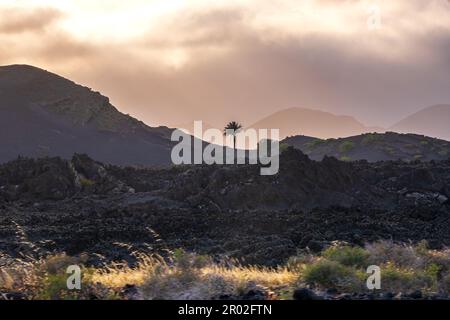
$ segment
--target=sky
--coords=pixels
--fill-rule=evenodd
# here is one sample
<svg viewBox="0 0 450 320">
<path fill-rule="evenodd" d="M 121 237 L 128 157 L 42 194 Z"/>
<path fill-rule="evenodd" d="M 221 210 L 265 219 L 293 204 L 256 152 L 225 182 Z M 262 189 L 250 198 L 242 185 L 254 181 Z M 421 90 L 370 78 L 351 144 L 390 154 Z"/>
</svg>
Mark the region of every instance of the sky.
<svg viewBox="0 0 450 320">
<path fill-rule="evenodd" d="M 317 109 L 355 117 L 366 125 L 388 127 L 404 117 L 427 106 L 450 102 L 450 2 L 446 0 L 228 0 L 217 1 L 209 0 L 97 0 L 0 0 L 0 65 L 29 64 L 49 70 L 101 92 L 122 112 L 130 114 L 151 125 L 182 125 L 198 119 L 217 127 L 230 120 L 238 120 L 246 126 L 276 111 L 293 107 Z"/>
</svg>

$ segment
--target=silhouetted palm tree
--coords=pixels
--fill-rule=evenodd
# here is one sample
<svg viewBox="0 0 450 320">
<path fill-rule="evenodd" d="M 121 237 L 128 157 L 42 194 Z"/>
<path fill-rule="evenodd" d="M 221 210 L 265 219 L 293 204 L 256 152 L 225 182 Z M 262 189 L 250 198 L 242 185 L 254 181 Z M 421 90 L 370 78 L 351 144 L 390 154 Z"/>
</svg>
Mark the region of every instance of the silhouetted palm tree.
<svg viewBox="0 0 450 320">
<path fill-rule="evenodd" d="M 236 136 L 239 131 L 243 128 L 242 125 L 235 121 L 231 121 L 225 126 L 224 131 L 224 135 L 226 135 L 231 134 L 233 137 L 233 141 L 234 149 L 236 149 Z M 232 132 L 228 132 L 227 130 L 233 130 Z"/>
</svg>

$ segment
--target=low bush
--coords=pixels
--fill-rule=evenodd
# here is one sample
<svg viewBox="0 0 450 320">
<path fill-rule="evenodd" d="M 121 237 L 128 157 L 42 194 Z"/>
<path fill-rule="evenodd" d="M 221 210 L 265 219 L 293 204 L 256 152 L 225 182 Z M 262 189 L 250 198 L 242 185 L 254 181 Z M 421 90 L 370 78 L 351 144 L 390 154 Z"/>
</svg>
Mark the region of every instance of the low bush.
<svg viewBox="0 0 450 320">
<path fill-rule="evenodd" d="M 369 145 L 379 140 L 380 139 L 378 135 L 373 133 L 369 133 L 365 135 L 361 142 L 361 144 L 365 146 L 365 145 Z"/>
<path fill-rule="evenodd" d="M 326 140 L 319 139 L 315 139 L 305 144 L 305 147 L 308 149 L 313 149 L 318 146 L 326 143 Z"/>
<path fill-rule="evenodd" d="M 418 290 L 425 291 L 425 292 L 434 290 L 436 285 L 435 279 L 432 276 L 421 270 L 415 270 L 411 268 L 401 268 L 389 262 L 388 264 L 381 266 L 381 288 L 383 291 L 398 292 L 409 292 Z"/>
<path fill-rule="evenodd" d="M 339 158 L 339 160 L 347 162 L 352 161 L 352 159 L 348 156 L 343 156 Z"/>
<path fill-rule="evenodd" d="M 93 186 L 95 183 L 96 182 L 92 180 L 87 178 L 81 177 L 80 179 L 80 183 L 83 188 L 87 188 Z"/>
<path fill-rule="evenodd" d="M 381 269 L 381 291 L 397 293 L 409 293 L 420 289 L 424 293 L 448 293 L 450 289 L 450 249 L 430 250 L 425 241 L 414 245 L 397 244 L 390 241 L 381 241 L 367 245 L 363 248 L 340 244 L 336 244 L 326 249 L 319 255 L 304 250 L 281 266 L 274 268 L 259 266 L 244 266 L 229 257 L 220 261 L 214 260 L 210 257 L 186 252 L 180 249 L 172 251 L 169 257 L 149 256 L 136 253 L 137 263 L 131 266 L 126 263 L 111 263 L 107 266 L 95 269 L 83 267 L 87 257 L 71 257 L 61 254 L 30 261 L 14 260 L 0 254 L 0 292 L 20 292 L 30 299 L 115 299 L 119 298 L 126 299 L 211 299 L 226 295 L 230 297 L 242 297 L 250 291 L 256 289 L 267 294 L 267 298 L 292 298 L 292 293 L 295 288 L 309 286 L 319 290 L 333 288 L 346 293 L 367 292 L 366 281 L 369 275 L 365 272 L 368 265 L 377 265 Z M 67 290 L 67 266 L 75 264 L 82 268 L 82 290 Z M 130 287 L 134 289 L 132 295 L 127 295 L 123 290 Z M 273 296 L 268 293 L 272 291 L 276 292 Z"/>
<path fill-rule="evenodd" d="M 369 253 L 364 249 L 359 247 L 343 246 L 332 246 L 327 249 L 323 251 L 322 256 L 330 260 L 338 262 L 343 265 L 347 266 L 362 267 L 367 267 L 368 263 Z"/>
<path fill-rule="evenodd" d="M 356 291 L 361 289 L 364 282 L 362 278 L 362 273 L 351 267 L 345 266 L 337 262 L 324 259 L 310 265 L 307 265 L 302 275 L 302 280 L 309 285 L 322 288 L 336 288 L 342 290 Z"/>
<path fill-rule="evenodd" d="M 346 141 L 342 143 L 341 143 L 339 147 L 339 152 L 342 153 L 346 153 L 352 150 L 355 146 L 356 145 L 352 142 L 350 141 Z"/>
<path fill-rule="evenodd" d="M 368 261 L 369 264 L 380 265 L 384 264 L 391 263 L 400 267 L 409 268 L 422 268 L 424 265 L 424 259 L 422 255 L 418 254 L 419 247 L 415 247 L 410 245 L 396 244 L 391 241 L 381 241 L 370 244 L 367 244 L 365 248 L 368 254 L 369 254 Z"/>
</svg>

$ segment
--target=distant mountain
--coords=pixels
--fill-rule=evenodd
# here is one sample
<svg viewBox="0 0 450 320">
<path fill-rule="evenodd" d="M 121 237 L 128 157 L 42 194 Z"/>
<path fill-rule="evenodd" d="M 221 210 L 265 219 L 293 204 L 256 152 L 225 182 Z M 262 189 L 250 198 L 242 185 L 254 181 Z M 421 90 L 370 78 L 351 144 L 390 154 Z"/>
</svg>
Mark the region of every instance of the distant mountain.
<svg viewBox="0 0 450 320">
<path fill-rule="evenodd" d="M 275 113 L 265 118 L 250 126 L 248 128 L 263 129 L 275 128 L 280 129 L 280 139 L 284 138 L 288 136 L 299 135 L 299 134 L 321 138 L 331 138 L 352 136 L 367 132 L 384 131 L 382 128 L 367 127 L 350 116 L 336 115 L 326 112 L 316 110 L 301 108 L 290 108 Z"/>
<path fill-rule="evenodd" d="M 436 105 L 424 109 L 409 116 L 397 123 L 389 129 L 391 131 L 407 133 L 415 133 L 443 139 L 450 140 L 450 105 Z"/>
<path fill-rule="evenodd" d="M 166 127 L 152 128 L 137 120 L 118 111 L 105 96 L 57 75 L 35 67 L 24 65 L 0 66 L 0 161 L 4 162 L 15 158 L 19 155 L 32 157 L 53 156 L 71 157 L 75 153 L 86 153 L 97 160 L 115 164 L 157 165 L 169 163 L 171 146 L 170 135 L 172 130 Z"/>
<path fill-rule="evenodd" d="M 209 129 L 214 129 L 214 127 L 208 123 L 204 122 L 202 122 L 202 129 L 199 135 L 195 135 L 194 128 L 194 124 L 195 120 L 181 124 L 175 125 L 174 128 L 181 130 L 186 133 L 191 135 L 194 136 L 199 139 L 203 139 L 203 132 Z M 208 141 L 206 142 L 210 143 L 213 141 Z"/>
<path fill-rule="evenodd" d="M 445 160 L 450 158 L 450 142 L 421 135 L 411 134 L 401 134 L 392 132 L 388 132 L 384 134 L 370 133 L 345 138 L 324 140 L 317 138 L 301 136 L 295 136 L 286 138 L 282 142 L 301 150 L 312 159 L 317 160 L 322 160 L 324 156 L 333 156 L 342 160 L 360 160 L 364 159 L 372 162 L 376 161 L 397 160 L 399 159 L 408 161 L 417 160 L 429 161 L 430 160 Z"/>
</svg>

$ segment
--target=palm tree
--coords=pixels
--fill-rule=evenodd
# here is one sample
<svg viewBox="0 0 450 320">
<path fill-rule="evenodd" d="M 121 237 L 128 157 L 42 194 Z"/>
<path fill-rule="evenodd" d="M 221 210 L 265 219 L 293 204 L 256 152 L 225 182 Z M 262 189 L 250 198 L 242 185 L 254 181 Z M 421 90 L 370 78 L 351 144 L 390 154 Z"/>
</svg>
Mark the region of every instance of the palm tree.
<svg viewBox="0 0 450 320">
<path fill-rule="evenodd" d="M 234 149 L 236 149 L 236 137 L 237 133 L 244 127 L 242 125 L 235 121 L 231 121 L 225 126 L 224 131 L 224 135 L 230 135 L 230 133 L 233 137 L 233 141 Z"/>
</svg>

